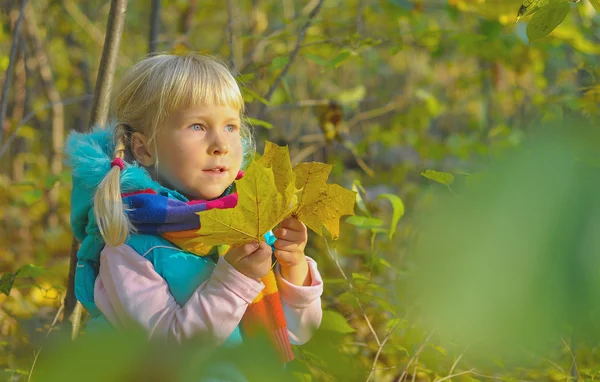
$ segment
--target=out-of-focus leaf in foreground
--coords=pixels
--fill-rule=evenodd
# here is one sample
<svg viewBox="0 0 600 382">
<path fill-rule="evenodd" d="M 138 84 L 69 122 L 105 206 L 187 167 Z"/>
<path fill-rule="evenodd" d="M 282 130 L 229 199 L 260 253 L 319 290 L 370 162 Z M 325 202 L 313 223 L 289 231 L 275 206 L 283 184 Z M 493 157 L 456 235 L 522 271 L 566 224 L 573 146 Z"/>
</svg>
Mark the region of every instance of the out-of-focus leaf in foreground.
<svg viewBox="0 0 600 382">
<path fill-rule="evenodd" d="M 425 214 L 424 228 L 414 253 L 419 269 L 414 275 L 413 289 L 422 305 L 427 321 L 441 333 L 458 342 L 478 346 L 499 354 L 521 348 L 539 347 L 568 335 L 571 327 L 588 339 L 598 339 L 598 332 L 592 322 L 599 322 L 596 308 L 600 299 L 600 169 L 596 166 L 600 143 L 598 132 L 583 120 L 574 118 L 553 126 L 541 126 L 524 147 L 507 155 L 486 169 L 485 177 L 458 195 L 445 194 L 436 199 L 432 214 Z"/>
</svg>

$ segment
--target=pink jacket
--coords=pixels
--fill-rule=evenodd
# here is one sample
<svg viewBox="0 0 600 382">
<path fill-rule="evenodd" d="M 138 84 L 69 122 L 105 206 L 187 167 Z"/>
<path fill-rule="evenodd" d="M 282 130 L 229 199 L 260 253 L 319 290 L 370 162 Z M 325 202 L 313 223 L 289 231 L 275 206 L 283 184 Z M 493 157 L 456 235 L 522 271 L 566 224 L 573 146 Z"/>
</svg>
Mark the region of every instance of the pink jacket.
<svg viewBox="0 0 600 382">
<path fill-rule="evenodd" d="M 132 321 L 148 330 L 150 337 L 160 337 L 180 342 L 197 334 L 206 333 L 212 334 L 220 344 L 224 342 L 239 324 L 246 309 L 250 303 L 264 287 L 263 283 L 256 279 L 250 278 L 239 272 L 221 256 L 210 277 L 198 287 L 186 303 L 182 306 L 178 305 L 169 290 L 167 283 L 155 270 L 151 263 L 126 244 L 116 247 L 106 246 L 101 253 L 99 274 L 96 280 L 94 292 L 95 303 L 111 324 L 117 327 L 128 327 L 128 322 Z M 286 319 L 289 337 L 292 344 L 300 345 L 308 341 L 321 322 L 322 312 L 320 297 L 323 291 L 323 282 L 314 260 L 307 256 L 312 284 L 308 286 L 295 286 L 283 278 L 278 263 L 274 269 Z"/>
</svg>

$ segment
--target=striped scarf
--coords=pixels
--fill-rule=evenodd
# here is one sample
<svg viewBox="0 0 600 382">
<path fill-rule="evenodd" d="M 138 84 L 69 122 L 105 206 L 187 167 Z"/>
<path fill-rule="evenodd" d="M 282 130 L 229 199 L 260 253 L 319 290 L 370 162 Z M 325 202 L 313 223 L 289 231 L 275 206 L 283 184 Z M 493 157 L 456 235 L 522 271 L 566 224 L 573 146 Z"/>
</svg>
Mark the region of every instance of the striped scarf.
<svg viewBox="0 0 600 382">
<path fill-rule="evenodd" d="M 213 247 L 189 241 L 198 237 L 197 233 L 200 227 L 200 219 L 197 213 L 216 208 L 226 209 L 236 207 L 238 199 L 236 192 L 213 200 L 194 200 L 186 202 L 160 195 L 151 189 L 139 191 L 122 195 L 129 219 L 140 234 L 149 234 L 160 235 L 182 249 L 200 256 L 205 256 L 217 253 L 221 255 L 225 253 L 228 247 L 222 246 Z M 294 359 L 287 331 L 286 322 L 274 273 L 272 269 L 268 274 L 260 279 L 265 287 L 248 307 L 241 321 L 243 332 L 250 338 L 266 330 L 268 337 L 278 351 L 284 363 Z"/>
</svg>

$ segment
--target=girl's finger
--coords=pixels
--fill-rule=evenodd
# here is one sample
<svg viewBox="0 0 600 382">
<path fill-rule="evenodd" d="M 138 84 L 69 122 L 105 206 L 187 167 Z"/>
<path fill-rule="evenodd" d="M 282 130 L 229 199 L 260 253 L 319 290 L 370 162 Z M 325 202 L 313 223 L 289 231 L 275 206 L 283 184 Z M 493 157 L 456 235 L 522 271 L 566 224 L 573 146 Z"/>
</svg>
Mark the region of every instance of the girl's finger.
<svg viewBox="0 0 600 382">
<path fill-rule="evenodd" d="M 306 231 L 306 226 L 301 222 L 297 219 L 293 218 L 287 218 L 282 221 L 280 226 L 283 228 L 286 228 L 290 230 L 298 231 L 303 232 L 301 231 Z"/>
<path fill-rule="evenodd" d="M 277 249 L 287 251 L 293 251 L 293 250 L 298 248 L 298 244 L 294 242 L 286 240 L 280 239 L 279 239 L 275 241 L 274 247 Z"/>
<path fill-rule="evenodd" d="M 306 241 L 308 236 L 306 232 L 298 231 L 291 230 L 286 228 L 279 228 L 273 233 L 277 239 L 281 239 L 298 243 Z"/>
<path fill-rule="evenodd" d="M 293 253 L 288 251 L 276 249 L 274 252 L 275 257 L 277 258 L 279 262 L 286 264 L 292 263 L 295 261 L 296 255 Z"/>
</svg>

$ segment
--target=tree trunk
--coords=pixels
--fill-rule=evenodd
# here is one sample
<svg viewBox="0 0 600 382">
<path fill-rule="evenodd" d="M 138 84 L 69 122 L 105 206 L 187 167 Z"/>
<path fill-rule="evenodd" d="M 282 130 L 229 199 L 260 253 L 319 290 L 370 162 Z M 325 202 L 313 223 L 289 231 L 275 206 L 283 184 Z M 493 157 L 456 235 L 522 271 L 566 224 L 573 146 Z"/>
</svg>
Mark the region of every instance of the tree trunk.
<svg viewBox="0 0 600 382">
<path fill-rule="evenodd" d="M 152 6 L 150 18 L 149 48 L 149 53 L 151 54 L 157 52 L 158 38 L 160 26 L 160 16 L 161 0 L 152 0 Z"/>
<path fill-rule="evenodd" d="M 108 112 L 111 93 L 119 48 L 125 20 L 127 4 L 127 0 L 112 0 L 108 21 L 103 51 L 98 73 L 93 103 L 88 126 L 101 125 L 105 125 L 108 117 Z M 74 291 L 74 279 L 77 262 L 77 252 L 79 245 L 74 237 L 72 244 L 67 292 L 65 299 L 65 311 L 63 323 L 67 322 L 75 309 L 77 302 Z M 80 315 L 74 318 L 73 327 L 73 338 L 76 338 L 76 332 L 79 325 Z"/>
</svg>

